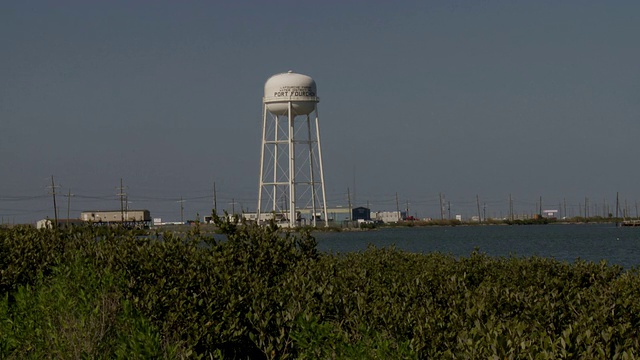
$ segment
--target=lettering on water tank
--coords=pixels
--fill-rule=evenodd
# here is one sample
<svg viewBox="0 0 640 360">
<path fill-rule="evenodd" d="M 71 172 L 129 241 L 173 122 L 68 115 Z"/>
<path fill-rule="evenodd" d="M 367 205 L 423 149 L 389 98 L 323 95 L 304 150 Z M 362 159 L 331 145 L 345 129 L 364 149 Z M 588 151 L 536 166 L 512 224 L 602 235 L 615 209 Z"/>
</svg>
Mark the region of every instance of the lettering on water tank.
<svg viewBox="0 0 640 360">
<path fill-rule="evenodd" d="M 281 86 L 279 90 L 274 92 L 273 95 L 275 97 L 312 97 L 317 96 L 311 87 L 303 86 Z"/>
</svg>

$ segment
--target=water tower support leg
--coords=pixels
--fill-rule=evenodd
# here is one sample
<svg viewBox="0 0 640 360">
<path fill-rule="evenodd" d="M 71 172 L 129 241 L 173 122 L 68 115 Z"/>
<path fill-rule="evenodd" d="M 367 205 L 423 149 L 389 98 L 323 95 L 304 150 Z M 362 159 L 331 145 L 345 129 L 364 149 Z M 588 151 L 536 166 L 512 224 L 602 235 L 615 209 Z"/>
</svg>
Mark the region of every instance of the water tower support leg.
<svg viewBox="0 0 640 360">
<path fill-rule="evenodd" d="M 273 187 L 272 196 L 273 194 L 272 201 L 272 211 L 274 215 L 277 210 L 277 197 L 278 193 L 277 190 L 278 186 L 277 183 L 278 175 L 277 177 L 278 171 L 278 151 L 280 146 L 278 142 L 279 124 L 279 116 L 275 114 L 274 121 L 274 150 L 273 157 L 274 161 L 273 166 Z"/>
<path fill-rule="evenodd" d="M 264 184 L 263 179 L 264 157 L 265 148 L 266 144 L 266 135 L 267 113 L 267 108 L 263 103 L 263 120 L 262 143 L 261 151 L 260 170 L 259 190 L 258 199 L 258 204 L 256 214 L 257 216 L 256 221 L 259 225 L 260 220 L 262 201 L 262 192 Z"/>
<path fill-rule="evenodd" d="M 315 227 L 317 226 L 316 217 L 316 187 L 314 174 L 313 153 L 313 143 L 311 133 L 311 127 L 310 116 L 307 114 L 306 118 L 308 134 L 309 159 L 310 171 L 311 192 L 312 200 L 312 226 Z"/>
<path fill-rule="evenodd" d="M 294 139 L 295 135 L 294 126 L 294 117 L 292 111 L 292 103 L 290 100 L 288 103 L 288 115 L 289 147 L 289 224 L 291 228 L 295 227 L 296 222 L 295 193 L 295 150 Z"/>
<path fill-rule="evenodd" d="M 318 110 L 317 105 L 315 110 L 316 114 L 315 121 L 317 141 L 318 153 L 318 157 L 320 173 L 323 202 L 322 201 L 325 223 L 325 227 L 329 226 L 328 220 L 325 185 L 323 170 L 323 164 L 321 146 L 320 136 L 319 119 Z"/>
</svg>

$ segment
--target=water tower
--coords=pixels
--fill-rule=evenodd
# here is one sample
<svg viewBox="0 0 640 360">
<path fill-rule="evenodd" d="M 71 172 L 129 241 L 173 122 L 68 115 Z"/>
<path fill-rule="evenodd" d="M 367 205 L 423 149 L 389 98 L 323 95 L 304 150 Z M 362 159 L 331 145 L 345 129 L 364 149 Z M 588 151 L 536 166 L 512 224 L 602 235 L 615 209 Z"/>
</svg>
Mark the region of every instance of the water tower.
<svg viewBox="0 0 640 360">
<path fill-rule="evenodd" d="M 290 71 L 272 76 L 266 81 L 263 102 L 263 120 L 260 174 L 257 214 L 258 223 L 273 218 L 279 221 L 288 223 L 288 227 L 297 227 L 300 223 L 302 214 L 309 214 L 310 225 L 316 226 L 319 218 L 323 218 L 325 226 L 328 226 L 320 136 L 317 106 L 318 101 L 316 83 L 311 77 Z"/>
</svg>

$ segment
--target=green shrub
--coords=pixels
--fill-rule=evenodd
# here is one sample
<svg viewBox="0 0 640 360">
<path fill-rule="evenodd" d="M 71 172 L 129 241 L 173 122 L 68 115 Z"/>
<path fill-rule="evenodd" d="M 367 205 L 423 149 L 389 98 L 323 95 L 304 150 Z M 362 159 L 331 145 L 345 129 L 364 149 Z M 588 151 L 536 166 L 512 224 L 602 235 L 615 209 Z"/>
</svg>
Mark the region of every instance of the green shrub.
<svg viewBox="0 0 640 360">
<path fill-rule="evenodd" d="M 120 279 L 107 271 L 97 269 L 90 261 L 75 258 L 73 262 L 53 267 L 51 277 L 38 276 L 33 285 L 20 285 L 16 290 L 13 303 L 9 304 L 7 292 L 0 303 L 0 357 L 5 358 L 107 358 L 121 357 L 132 358 L 156 358 L 168 355 L 162 345 L 160 335 L 156 328 L 138 314 L 122 296 Z M 170 345 L 166 350 L 171 351 Z"/>
<path fill-rule="evenodd" d="M 23 228 L 0 229 L 0 358 L 83 357 L 286 359 L 348 358 L 539 358 L 635 358 L 639 352 L 640 306 L 640 273 L 604 263 L 577 262 L 567 263 L 545 258 L 496 258 L 475 252 L 461 259 L 439 253 L 417 254 L 386 248 L 369 247 L 365 251 L 338 255 L 319 253 L 309 231 L 283 233 L 274 225 L 263 227 L 217 220 L 224 237 L 205 237 L 197 226 L 184 234 L 160 233 L 144 236 L 122 229 L 78 228 L 57 233 Z"/>
<path fill-rule="evenodd" d="M 0 294 L 15 291 L 19 285 L 32 284 L 40 273 L 49 274 L 51 267 L 59 263 L 64 252 L 64 240 L 56 235 L 54 231 L 48 230 L 37 230 L 27 227 L 14 227 L 16 228 L 0 229 L 0 267 L 1 271 L 0 282 Z"/>
</svg>

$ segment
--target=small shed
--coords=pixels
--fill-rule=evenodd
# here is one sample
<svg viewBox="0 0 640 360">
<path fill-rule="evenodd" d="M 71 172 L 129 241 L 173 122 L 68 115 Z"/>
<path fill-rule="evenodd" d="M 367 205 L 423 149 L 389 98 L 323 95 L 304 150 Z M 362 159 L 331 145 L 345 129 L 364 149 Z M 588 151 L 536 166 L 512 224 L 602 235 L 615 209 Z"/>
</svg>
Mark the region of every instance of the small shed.
<svg viewBox="0 0 640 360">
<path fill-rule="evenodd" d="M 352 209 L 352 219 L 353 221 L 362 220 L 371 220 L 371 216 L 370 215 L 371 213 L 369 208 L 363 207 L 357 207 Z"/>
</svg>

